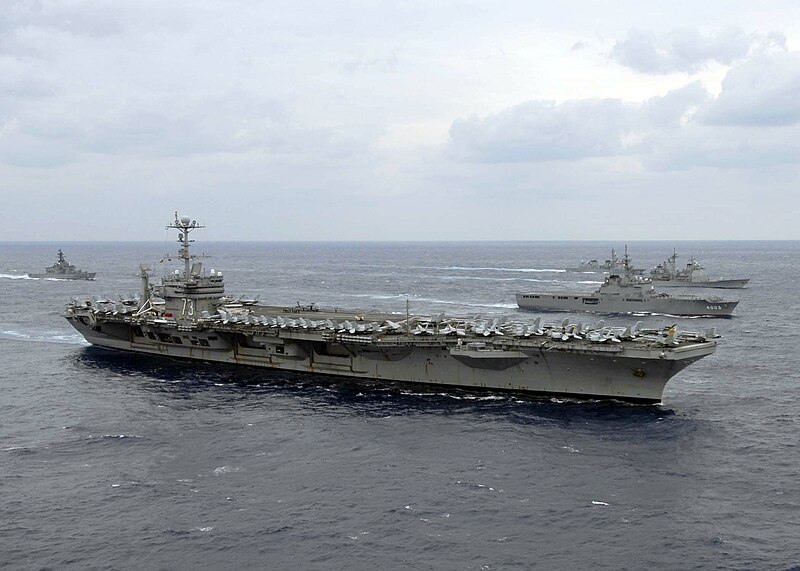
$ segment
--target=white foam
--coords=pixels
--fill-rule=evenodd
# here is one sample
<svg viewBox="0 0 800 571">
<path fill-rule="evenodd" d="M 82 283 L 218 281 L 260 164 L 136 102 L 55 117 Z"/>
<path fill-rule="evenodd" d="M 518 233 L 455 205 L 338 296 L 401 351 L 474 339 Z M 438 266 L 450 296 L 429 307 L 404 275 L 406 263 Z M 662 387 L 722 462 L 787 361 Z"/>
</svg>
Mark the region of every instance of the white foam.
<svg viewBox="0 0 800 571">
<path fill-rule="evenodd" d="M 224 474 L 225 473 L 237 472 L 241 469 L 239 467 L 231 466 L 222 466 L 214 469 L 213 473 L 216 475 Z"/>
<path fill-rule="evenodd" d="M 495 303 L 491 304 L 479 303 L 471 303 L 458 301 L 454 301 L 431 298 L 417 298 L 416 301 L 423 302 L 446 305 L 452 305 L 468 307 L 483 307 L 509 309 L 519 309 L 516 303 Z"/>
<path fill-rule="evenodd" d="M 567 271 L 563 269 L 539 268 L 518 268 L 496 267 L 475 267 L 453 266 L 446 267 L 419 267 L 419 269 L 453 270 L 458 271 L 494 271 L 511 272 L 534 273 L 563 273 Z"/>
<path fill-rule="evenodd" d="M 479 303 L 472 303 L 457 301 L 420 297 L 410 294 L 382 295 L 376 294 L 343 294 L 349 297 L 357 297 L 377 300 L 408 299 L 417 302 L 422 302 L 446 305 L 452 305 L 466 307 L 491 308 L 508 309 L 519 309 L 516 303 L 495 303 L 491 304 Z M 403 312 L 394 312 L 398 315 L 403 315 Z"/>
<path fill-rule="evenodd" d="M 15 330 L 0 330 L 0 338 L 7 338 L 19 340 L 43 343 L 52 343 L 76 345 L 82 345 L 86 346 L 90 345 L 79 333 L 69 334 L 33 334 Z"/>
<path fill-rule="evenodd" d="M 610 504 L 605 502 L 592 500 L 592 504 L 594 505 L 605 506 L 609 506 Z"/>
<path fill-rule="evenodd" d="M 0 278 L 13 279 L 22 279 L 35 280 L 39 278 L 33 278 L 26 274 L 0 274 Z"/>
</svg>

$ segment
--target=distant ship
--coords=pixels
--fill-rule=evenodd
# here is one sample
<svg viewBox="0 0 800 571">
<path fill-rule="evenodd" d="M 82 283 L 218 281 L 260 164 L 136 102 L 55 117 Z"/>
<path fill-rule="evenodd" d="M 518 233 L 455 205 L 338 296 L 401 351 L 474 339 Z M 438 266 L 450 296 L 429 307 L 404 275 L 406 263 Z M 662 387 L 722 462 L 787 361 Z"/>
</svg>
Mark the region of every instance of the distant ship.
<svg viewBox="0 0 800 571">
<path fill-rule="evenodd" d="M 739 301 L 727 301 L 717 296 L 703 297 L 686 295 L 678 296 L 657 292 L 650 280 L 633 275 L 628 271 L 629 261 L 626 253 L 621 271 L 609 275 L 599 289 L 592 293 L 570 292 L 529 292 L 516 294 L 517 304 L 521 309 L 547 311 L 610 313 L 656 313 L 680 316 L 709 316 L 730 317 Z"/>
<path fill-rule="evenodd" d="M 608 327 L 601 321 L 593 327 L 567 321 L 547 325 L 539 317 L 532 323 L 493 318 L 428 317 L 409 314 L 408 304 L 404 315 L 318 308 L 315 304 L 292 307 L 263 305 L 253 300 L 235 299 L 225 293 L 222 271 L 205 269 L 190 254 L 190 232 L 203 226 L 176 213 L 174 222 L 166 227 L 179 230 L 181 268 L 163 278 L 160 285 L 150 286 L 148 269 L 142 265 L 140 299 L 120 301 L 87 299 L 69 304 L 64 317 L 93 345 L 122 351 L 249 366 L 275 370 L 369 379 L 379 384 L 400 381 L 444 387 L 520 391 L 538 395 L 565 395 L 584 398 L 608 398 L 647 403 L 660 402 L 666 382 L 684 368 L 715 351 L 717 336 L 713 328 L 698 332 L 679 332 L 673 328 Z"/>
<path fill-rule="evenodd" d="M 623 260 L 617 256 L 615 251 L 612 247 L 611 254 L 611 258 L 605 260 L 602 264 L 595 259 L 579 262 L 578 266 L 574 267 L 566 268 L 566 271 L 573 272 L 608 273 L 618 273 L 622 270 Z M 630 267 L 627 271 L 632 274 L 637 275 L 643 274 L 645 268 L 634 268 Z"/>
<path fill-rule="evenodd" d="M 88 272 L 78 269 L 72 264 L 66 261 L 61 249 L 59 249 L 57 255 L 57 262 L 53 265 L 46 268 L 44 273 L 38 273 L 28 274 L 33 278 L 48 278 L 64 280 L 94 280 L 96 272 Z"/>
<path fill-rule="evenodd" d="M 690 259 L 685 268 L 679 269 L 676 264 L 677 254 L 675 251 L 666 261 L 652 269 L 650 273 L 650 278 L 653 284 L 662 287 L 696 287 L 730 289 L 742 289 L 750 282 L 749 278 L 729 279 L 715 279 L 709 278 L 705 268 L 698 263 L 694 258 Z"/>
</svg>

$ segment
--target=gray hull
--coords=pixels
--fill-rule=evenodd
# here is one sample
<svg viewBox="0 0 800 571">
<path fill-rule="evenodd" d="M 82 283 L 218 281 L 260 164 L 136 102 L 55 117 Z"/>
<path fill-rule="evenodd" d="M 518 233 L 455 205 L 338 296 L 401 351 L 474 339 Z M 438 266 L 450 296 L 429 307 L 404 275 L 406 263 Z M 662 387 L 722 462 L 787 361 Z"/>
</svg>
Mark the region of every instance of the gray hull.
<svg viewBox="0 0 800 571">
<path fill-rule="evenodd" d="M 67 261 L 61 249 L 59 249 L 57 255 L 57 260 L 55 264 L 46 268 L 44 273 L 29 274 L 29 277 L 36 278 L 67 280 L 93 280 L 96 274 L 93 272 L 87 272 L 79 269 Z"/>
<path fill-rule="evenodd" d="M 596 397 L 642 402 L 660 402 L 666 382 L 687 365 L 716 351 L 715 331 L 677 333 L 672 327 L 665 330 L 640 330 L 638 325 L 622 329 L 603 326 L 585 327 L 581 324 L 542 324 L 539 318 L 531 324 L 496 318 L 491 320 L 412 316 L 407 305 L 405 319 L 398 323 L 398 314 L 323 311 L 315 306 L 278 307 L 226 295 L 222 272 L 204 270 L 201 262 L 191 255 L 189 233 L 204 227 L 187 216 L 179 217 L 176 211 L 174 220 L 165 227 L 178 230 L 183 269 L 166 275 L 159 286 L 150 286 L 148 267 L 140 265 L 141 293 L 139 300 L 76 300 L 67 306 L 66 318 L 89 343 L 110 349 L 200 361 L 233 364 L 298 373 L 331 375 L 382 382 L 396 381 L 446 386 L 527 392 L 538 395 L 556 394 L 587 398 Z"/>
<path fill-rule="evenodd" d="M 661 401 L 664 387 L 670 378 L 694 361 L 713 352 L 717 344 L 712 341 L 700 342 L 666 350 L 663 346 L 628 346 L 624 344 L 598 345 L 585 340 L 554 341 L 538 338 L 524 340 L 490 339 L 487 348 L 476 350 L 441 336 L 422 339 L 398 335 L 379 339 L 312 331 L 267 330 L 222 324 L 196 329 L 155 321 L 132 324 L 122 317 L 110 316 L 90 319 L 79 311 L 66 315 L 69 322 L 92 344 L 110 349 L 210 362 L 236 364 L 277 370 L 389 381 L 401 381 L 440 386 L 519 391 L 540 395 L 567 395 L 580 398 L 610 398 L 634 402 L 653 403 Z"/>
<path fill-rule="evenodd" d="M 715 279 L 710 277 L 703 266 L 698 263 L 695 259 L 691 258 L 684 268 L 678 268 L 677 263 L 677 251 L 669 258 L 651 270 L 649 277 L 653 285 L 661 287 L 707 288 L 730 289 L 742 289 L 750 282 L 749 278 L 725 279 Z"/>
<path fill-rule="evenodd" d="M 566 292 L 562 293 L 533 293 L 516 294 L 517 305 L 522 309 L 538 311 L 585 312 L 602 313 L 653 313 L 683 316 L 707 316 L 730 317 L 739 301 L 725 301 L 709 299 L 694 299 L 675 297 L 659 296 L 649 299 L 626 298 L 624 294 L 616 296 Z"/>
<path fill-rule="evenodd" d="M 750 280 L 746 279 L 692 280 L 694 281 L 680 280 L 666 280 L 652 279 L 652 285 L 659 287 L 673 287 L 696 288 L 734 289 L 744 289 Z"/>
<path fill-rule="evenodd" d="M 96 273 L 83 272 L 77 273 L 65 273 L 61 274 L 57 273 L 43 273 L 39 274 L 35 273 L 27 275 L 32 278 L 54 279 L 61 280 L 94 280 Z"/>
</svg>

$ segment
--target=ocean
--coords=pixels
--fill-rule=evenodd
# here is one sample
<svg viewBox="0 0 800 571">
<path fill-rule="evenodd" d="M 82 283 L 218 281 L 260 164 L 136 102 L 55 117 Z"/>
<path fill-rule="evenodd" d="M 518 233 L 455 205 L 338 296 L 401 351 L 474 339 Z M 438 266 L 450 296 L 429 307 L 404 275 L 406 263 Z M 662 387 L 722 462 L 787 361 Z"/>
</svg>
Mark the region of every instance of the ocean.
<svg viewBox="0 0 800 571">
<path fill-rule="evenodd" d="M 732 319 L 542 314 L 547 321 L 567 317 L 618 324 L 671 325 L 690 331 L 714 326 L 722 336 L 717 353 L 690 366 L 668 383 L 662 405 L 649 406 L 461 390 L 291 374 L 117 353 L 89 346 L 61 315 L 67 302 L 89 296 L 128 296 L 138 290 L 138 263 L 174 268 L 164 257 L 178 248 L 170 243 L 0 243 L 0 567 L 12 569 L 447 569 L 462 570 L 593 569 L 800 569 L 800 452 L 799 448 L 800 352 L 795 346 L 800 320 L 800 242 L 629 242 L 635 265 L 650 268 L 677 250 L 683 264 L 694 255 L 714 277 L 751 277 L 745 290 L 697 290 L 741 301 Z M 204 266 L 224 271 L 227 291 L 277 304 L 316 303 L 320 306 L 404 312 L 407 299 L 413 313 L 501 316 L 532 320 L 538 315 L 517 310 L 514 292 L 597 288 L 603 276 L 562 271 L 582 259 L 609 257 L 612 244 L 603 242 L 305 243 L 203 242 L 200 234 L 195 249 L 210 254 Z M 58 247 L 75 266 L 98 273 L 94 283 L 27 278 L 54 262 Z"/>
</svg>

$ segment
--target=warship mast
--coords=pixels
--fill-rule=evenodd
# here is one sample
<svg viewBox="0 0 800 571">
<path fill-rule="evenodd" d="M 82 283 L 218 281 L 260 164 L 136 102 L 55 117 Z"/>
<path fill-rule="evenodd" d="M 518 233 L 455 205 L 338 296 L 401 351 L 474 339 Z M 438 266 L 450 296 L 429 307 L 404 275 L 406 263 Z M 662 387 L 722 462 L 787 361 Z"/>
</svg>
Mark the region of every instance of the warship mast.
<svg viewBox="0 0 800 571">
<path fill-rule="evenodd" d="M 204 228 L 204 225 L 198 225 L 196 220 L 191 220 L 188 216 L 184 216 L 179 219 L 176 210 L 174 222 L 166 226 L 167 229 L 176 229 L 181 231 L 177 239 L 182 244 L 178 251 L 179 256 L 184 262 L 184 269 L 183 278 L 188 281 L 190 278 L 190 265 L 192 257 L 189 253 L 190 245 L 194 241 L 189 238 L 189 231 L 200 228 Z"/>
</svg>

